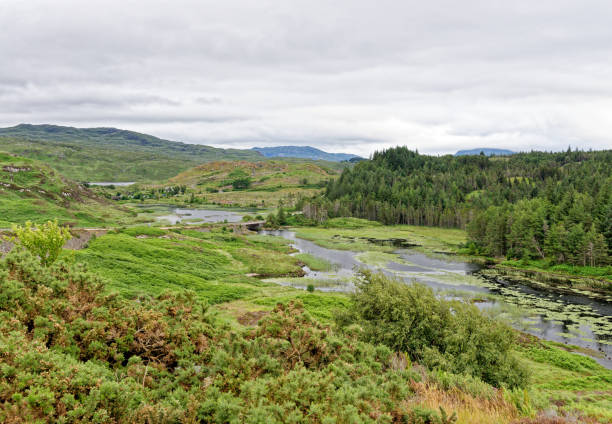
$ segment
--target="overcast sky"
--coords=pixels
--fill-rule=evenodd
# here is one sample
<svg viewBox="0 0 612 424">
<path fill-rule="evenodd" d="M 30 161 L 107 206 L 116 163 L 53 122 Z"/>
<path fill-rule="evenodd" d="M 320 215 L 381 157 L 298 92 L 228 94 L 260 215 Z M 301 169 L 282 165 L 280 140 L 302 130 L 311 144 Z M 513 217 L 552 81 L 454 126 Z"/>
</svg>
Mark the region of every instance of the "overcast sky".
<svg viewBox="0 0 612 424">
<path fill-rule="evenodd" d="M 325 150 L 369 155 L 374 150 L 403 144 L 426 153 L 449 153 L 463 148 L 492 147 L 520 150 L 562 150 L 570 146 L 598 149 L 612 148 L 612 0 L 574 0 L 470 0 L 420 1 L 304 0 L 128 1 L 0 0 L 0 127 L 23 123 L 49 123 L 82 127 L 111 126 L 143 132 L 174 140 L 234 148 L 281 145 L 312 145 Z"/>
</svg>

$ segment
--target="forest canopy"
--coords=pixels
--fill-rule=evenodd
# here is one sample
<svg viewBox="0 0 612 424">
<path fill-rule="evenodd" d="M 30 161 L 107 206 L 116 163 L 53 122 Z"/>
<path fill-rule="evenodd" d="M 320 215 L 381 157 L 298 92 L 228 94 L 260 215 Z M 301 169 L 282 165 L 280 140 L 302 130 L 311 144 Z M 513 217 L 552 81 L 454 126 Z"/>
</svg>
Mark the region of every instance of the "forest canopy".
<svg viewBox="0 0 612 424">
<path fill-rule="evenodd" d="M 330 182 L 323 197 L 310 201 L 304 210 L 315 218 L 349 216 L 379 221 L 385 224 L 403 224 L 466 228 L 469 232 L 471 249 L 483 254 L 524 259 L 549 259 L 553 262 L 595 266 L 609 264 L 612 246 L 612 150 L 600 151 L 532 152 L 503 157 L 488 157 L 484 155 L 434 157 L 420 154 L 405 147 L 398 147 L 374 153 L 370 161 L 364 161 L 344 170 L 339 178 Z"/>
</svg>

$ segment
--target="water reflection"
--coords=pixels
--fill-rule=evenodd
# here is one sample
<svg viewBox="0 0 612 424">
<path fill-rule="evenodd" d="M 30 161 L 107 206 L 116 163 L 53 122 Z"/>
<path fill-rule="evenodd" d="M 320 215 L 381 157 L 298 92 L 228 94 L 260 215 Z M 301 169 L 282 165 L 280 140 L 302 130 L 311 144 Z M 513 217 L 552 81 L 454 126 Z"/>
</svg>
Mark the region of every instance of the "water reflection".
<svg viewBox="0 0 612 424">
<path fill-rule="evenodd" d="M 337 266 L 335 270 L 329 272 L 313 271 L 305 267 L 306 276 L 301 279 L 274 279 L 276 283 L 304 289 L 309 282 L 316 282 L 317 290 L 328 291 L 353 291 L 352 281 L 356 268 L 363 267 L 381 271 L 388 275 L 408 281 L 415 281 L 429 286 L 450 298 L 471 298 L 479 308 L 509 321 L 515 327 L 545 339 L 576 345 L 601 352 L 605 357 L 597 360 L 605 366 L 612 367 L 612 303 L 576 294 L 541 290 L 523 284 L 511 284 L 501 279 L 484 279 L 478 273 L 480 267 L 476 264 L 443 258 L 432 258 L 411 249 L 399 249 L 392 256 L 393 260 L 370 264 L 362 253 L 324 248 L 310 241 L 298 238 L 293 231 L 280 230 L 276 231 L 264 231 L 260 233 L 284 237 L 298 250 L 326 260 Z"/>
<path fill-rule="evenodd" d="M 92 186 L 118 186 L 116 187 L 129 186 L 135 184 L 135 182 L 89 182 L 88 184 Z"/>
<path fill-rule="evenodd" d="M 186 221 L 190 223 L 214 223 L 225 222 L 232 223 L 241 221 L 243 214 L 231 211 L 215 210 L 180 208 L 170 208 L 171 213 L 157 217 L 157 221 L 167 221 L 173 225 Z"/>
</svg>

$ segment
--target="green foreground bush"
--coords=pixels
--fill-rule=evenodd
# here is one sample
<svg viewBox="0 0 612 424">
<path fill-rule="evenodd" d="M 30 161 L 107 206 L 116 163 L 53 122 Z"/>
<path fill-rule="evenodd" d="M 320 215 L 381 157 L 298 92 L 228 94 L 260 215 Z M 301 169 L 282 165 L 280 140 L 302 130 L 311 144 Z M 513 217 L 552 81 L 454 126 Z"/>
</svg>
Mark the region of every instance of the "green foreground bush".
<svg viewBox="0 0 612 424">
<path fill-rule="evenodd" d="M 411 358 L 431 368 L 475 376 L 495 386 L 522 387 L 527 384 L 527 371 L 514 356 L 515 335 L 510 327 L 498 321 L 485 317 L 475 306 L 462 302 L 439 299 L 430 288 L 420 284 L 407 285 L 383 275 L 363 270 L 353 297 L 354 308 L 337 316 L 338 325 L 345 328 L 356 323 L 362 330 L 361 339 L 371 343 L 381 343 L 396 351 L 406 352 Z"/>
<path fill-rule="evenodd" d="M 38 226 L 29 221 L 26 222 L 25 226 L 14 225 L 12 229 L 16 236 L 16 241 L 22 246 L 38 257 L 43 265 L 48 266 L 56 260 L 60 253 L 64 245 L 71 237 L 70 230 L 66 227 L 60 227 L 57 220 L 47 222 Z"/>
<path fill-rule="evenodd" d="M 81 266 L 69 266 L 61 262 L 45 267 L 26 250 L 16 249 L 0 260 L 0 421 L 8 423 L 27 422 L 94 423 L 163 423 L 167 422 L 270 423 L 282 422 L 353 423 L 379 422 L 430 423 L 451 422 L 444 412 L 417 410 L 406 401 L 414 396 L 415 382 L 425 377 L 411 368 L 394 366 L 393 355 L 388 346 L 368 344 L 348 335 L 338 334 L 313 320 L 299 304 L 278 305 L 255 329 L 239 331 L 215 325 L 193 293 L 163 294 L 153 298 L 141 297 L 132 301 L 104 292 L 104 283 Z"/>
</svg>

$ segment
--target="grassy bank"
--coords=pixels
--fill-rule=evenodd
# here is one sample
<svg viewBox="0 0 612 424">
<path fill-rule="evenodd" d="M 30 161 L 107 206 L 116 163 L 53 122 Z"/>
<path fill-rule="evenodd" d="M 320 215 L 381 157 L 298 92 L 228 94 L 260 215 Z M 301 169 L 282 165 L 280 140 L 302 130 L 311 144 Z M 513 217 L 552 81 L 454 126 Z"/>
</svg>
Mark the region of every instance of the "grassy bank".
<svg viewBox="0 0 612 424">
<path fill-rule="evenodd" d="M 465 231 L 457 229 L 445 229 L 432 227 L 401 225 L 393 226 L 384 226 L 375 222 L 352 218 L 339 218 L 330 220 L 320 227 L 299 227 L 294 229 L 299 237 L 312 241 L 324 247 L 343 250 L 363 251 L 374 250 L 390 252 L 396 249 L 400 244 L 411 245 L 431 253 L 458 253 L 462 245 L 467 240 Z"/>
<path fill-rule="evenodd" d="M 554 405 L 560 409 L 586 415 L 596 419 L 603 423 L 612 423 L 612 371 L 603 367 L 592 359 L 571 352 L 572 348 L 555 343 L 531 340 L 523 345 L 520 351 L 523 358 L 529 366 L 532 373 L 531 391 L 533 396 L 540 397 L 543 404 Z"/>
<path fill-rule="evenodd" d="M 311 269 L 311 270 L 316 271 L 331 271 L 335 268 L 333 264 L 326 260 L 306 253 L 301 253 L 294 256 L 298 259 Z"/>
<path fill-rule="evenodd" d="M 557 274 L 579 276 L 611 280 L 612 282 L 612 266 L 585 266 L 566 264 L 550 264 L 550 262 L 543 260 L 529 260 L 525 261 L 521 260 L 505 260 L 500 264 L 509 267 L 539 271 L 544 271 Z"/>
<path fill-rule="evenodd" d="M 527 285 L 543 290 L 552 289 L 563 292 L 575 292 L 603 298 L 609 298 L 612 294 L 612 279 L 605 277 L 595 277 L 565 274 L 538 269 L 528 268 L 523 268 L 516 266 L 508 266 L 504 264 L 482 271 L 487 277 L 500 278 L 506 281 Z"/>
</svg>

